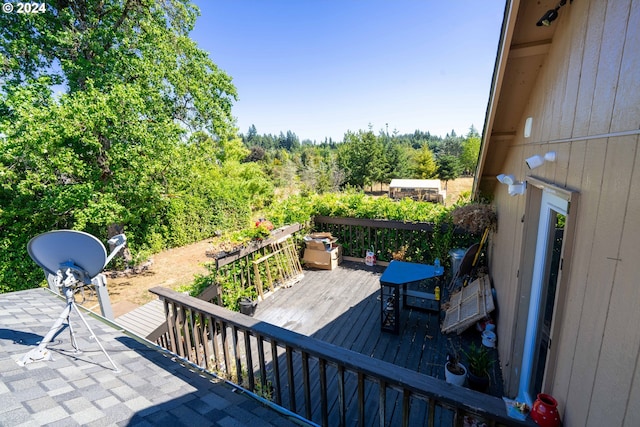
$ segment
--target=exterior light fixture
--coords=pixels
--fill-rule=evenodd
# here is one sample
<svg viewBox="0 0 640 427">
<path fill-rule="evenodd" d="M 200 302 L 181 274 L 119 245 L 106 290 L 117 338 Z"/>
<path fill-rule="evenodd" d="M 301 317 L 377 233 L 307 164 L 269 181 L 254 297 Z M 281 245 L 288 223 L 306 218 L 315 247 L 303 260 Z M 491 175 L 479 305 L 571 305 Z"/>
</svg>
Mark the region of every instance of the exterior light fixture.
<svg viewBox="0 0 640 427">
<path fill-rule="evenodd" d="M 514 184 L 516 182 L 514 177 L 515 176 L 511 174 L 505 175 L 507 174 L 501 174 L 496 177 L 499 182 L 503 184 L 510 185 Z"/>
<path fill-rule="evenodd" d="M 525 121 L 524 134 L 523 132 L 524 138 L 528 138 L 531 136 L 532 126 L 533 117 L 528 117 Z"/>
<path fill-rule="evenodd" d="M 553 21 L 558 18 L 558 10 L 566 4 L 566 0 L 561 0 L 555 8 L 547 11 L 540 19 L 536 24 L 538 26 L 550 26 Z"/>
<path fill-rule="evenodd" d="M 526 187 L 526 182 L 518 182 L 518 183 L 510 185 L 508 185 L 508 193 L 510 196 L 521 195 L 525 193 Z"/>
<path fill-rule="evenodd" d="M 526 182 L 522 182 L 516 181 L 514 175 L 510 174 L 501 174 L 496 177 L 500 183 L 507 185 L 508 189 L 508 194 L 512 196 L 524 194 L 526 187 Z"/>
<path fill-rule="evenodd" d="M 539 155 L 535 155 L 528 158 L 525 161 L 527 165 L 530 169 L 535 169 L 543 165 L 545 161 L 551 162 L 555 162 L 556 158 L 556 151 L 550 151 L 543 156 Z"/>
</svg>

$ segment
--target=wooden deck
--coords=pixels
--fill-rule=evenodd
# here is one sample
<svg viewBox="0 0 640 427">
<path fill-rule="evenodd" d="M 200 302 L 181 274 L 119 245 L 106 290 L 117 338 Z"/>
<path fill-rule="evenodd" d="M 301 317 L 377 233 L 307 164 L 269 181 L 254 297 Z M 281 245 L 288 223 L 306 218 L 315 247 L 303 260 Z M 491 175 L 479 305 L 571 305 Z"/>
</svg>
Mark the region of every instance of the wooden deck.
<svg viewBox="0 0 640 427">
<path fill-rule="evenodd" d="M 502 400 L 502 380 L 497 362 L 491 380 L 490 397 L 429 378 L 443 379 L 446 356 L 452 346 L 467 348 L 472 341 L 480 345 L 479 332 L 471 331 L 460 336 L 440 334 L 441 313 L 410 309 L 401 310 L 399 335 L 380 331 L 379 279 L 385 267 L 368 267 L 360 262 L 345 262 L 333 271 L 305 269 L 305 277 L 291 288 L 281 288 L 259 303 L 253 319 L 162 288 L 150 290 L 164 299 L 171 321 L 168 331 L 156 339 L 157 343 L 201 366 L 206 366 L 266 398 L 314 422 L 330 425 L 403 425 L 456 425 L 455 414 L 486 413 L 489 418 L 506 425 L 518 424 L 507 417 Z M 394 371 L 388 363 L 402 367 Z"/>
<path fill-rule="evenodd" d="M 411 309 L 401 309 L 399 336 L 380 331 L 380 289 L 379 278 L 384 270 L 382 266 L 370 267 L 358 262 L 345 262 L 334 270 L 306 270 L 304 279 L 292 287 L 279 290 L 258 304 L 254 318 L 378 359 L 388 362 L 437 378 L 444 379 L 444 365 L 452 344 L 457 348 L 467 348 L 471 342 L 481 345 L 480 333 L 470 330 L 459 336 L 455 334 L 442 335 L 440 331 L 442 313 Z M 503 395 L 502 379 L 495 349 L 491 350 L 496 358 L 495 368 L 491 379 L 490 394 L 499 397 Z"/>
<path fill-rule="evenodd" d="M 145 338 L 160 326 L 167 321 L 164 311 L 164 307 L 162 303 L 158 298 L 150 302 L 139 307 L 115 319 L 117 324 L 123 327 L 124 329 L 134 333 L 139 336 Z"/>
</svg>

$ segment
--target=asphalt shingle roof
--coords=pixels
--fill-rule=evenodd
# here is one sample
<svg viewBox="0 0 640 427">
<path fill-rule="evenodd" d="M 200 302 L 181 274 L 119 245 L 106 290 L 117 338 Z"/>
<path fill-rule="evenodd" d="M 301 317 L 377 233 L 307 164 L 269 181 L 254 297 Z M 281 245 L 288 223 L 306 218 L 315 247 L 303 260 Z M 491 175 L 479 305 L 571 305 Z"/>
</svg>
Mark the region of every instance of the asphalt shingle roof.
<svg viewBox="0 0 640 427">
<path fill-rule="evenodd" d="M 70 320 L 82 353 L 74 353 L 67 326 L 63 328 L 48 346 L 54 356 L 52 361 L 39 361 L 20 367 L 16 361 L 39 343 L 65 308 L 65 302 L 46 289 L 34 289 L 0 295 L 0 426 L 71 426 L 76 425 L 99 426 L 245 426 L 285 426 L 296 425 L 292 420 L 268 406 L 225 383 L 205 375 L 155 347 L 141 341 L 108 323 L 86 314 L 83 315 L 120 371 L 115 371 L 76 313 L 72 312 Z"/>
</svg>

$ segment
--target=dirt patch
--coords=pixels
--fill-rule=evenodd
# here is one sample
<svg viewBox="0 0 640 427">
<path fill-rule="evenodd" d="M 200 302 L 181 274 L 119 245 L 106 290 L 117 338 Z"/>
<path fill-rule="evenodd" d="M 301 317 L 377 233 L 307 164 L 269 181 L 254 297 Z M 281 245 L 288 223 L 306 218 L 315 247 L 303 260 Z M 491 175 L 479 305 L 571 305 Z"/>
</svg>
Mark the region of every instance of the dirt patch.
<svg viewBox="0 0 640 427">
<path fill-rule="evenodd" d="M 471 192 L 474 178 L 472 177 L 463 177 L 447 182 L 447 192 L 446 205 L 449 206 L 457 201 L 461 195 Z"/>
<path fill-rule="evenodd" d="M 161 286 L 175 289 L 182 285 L 192 283 L 195 275 L 208 273 L 205 264 L 214 260 L 206 255 L 213 247 L 211 239 L 201 241 L 181 247 L 167 250 L 154 255 L 149 269 L 140 274 L 128 277 L 108 278 L 107 283 L 113 311 L 116 317 L 126 313 L 152 300 L 156 297 L 147 290 L 156 286 Z M 473 177 L 464 177 L 449 182 L 447 192 L 447 205 L 454 203 L 462 193 L 470 191 L 473 183 Z M 88 300 L 84 305 L 94 310 L 98 308 L 97 301 Z M 388 189 L 383 186 L 380 195 L 387 194 Z M 378 184 L 373 189 L 380 189 Z"/>
<path fill-rule="evenodd" d="M 196 274 L 207 274 L 204 264 L 214 260 L 205 254 L 212 247 L 211 240 L 206 240 L 160 252 L 152 257 L 153 261 L 149 269 L 139 274 L 128 277 L 106 278 L 111 302 L 115 318 L 152 300 L 156 297 L 147 290 L 153 287 L 160 286 L 175 289 L 182 285 L 192 283 Z"/>
</svg>

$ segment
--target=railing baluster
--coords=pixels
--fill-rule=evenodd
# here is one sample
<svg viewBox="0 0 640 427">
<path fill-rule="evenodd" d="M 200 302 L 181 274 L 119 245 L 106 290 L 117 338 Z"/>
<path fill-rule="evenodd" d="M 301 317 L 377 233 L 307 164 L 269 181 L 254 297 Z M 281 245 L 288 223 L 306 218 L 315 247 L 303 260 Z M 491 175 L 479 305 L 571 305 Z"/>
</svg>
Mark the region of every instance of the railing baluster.
<svg viewBox="0 0 640 427">
<path fill-rule="evenodd" d="M 403 427 L 408 427 L 409 423 L 410 410 L 410 406 L 411 392 L 405 389 L 403 391 L 402 414 L 402 419 Z"/>
<path fill-rule="evenodd" d="M 185 351 L 186 349 L 185 322 L 185 309 L 182 305 L 178 306 L 177 326 L 177 332 L 179 337 L 179 341 L 178 350 L 179 350 L 178 355 L 182 357 L 187 357 L 188 353 Z"/>
<path fill-rule="evenodd" d="M 212 350 L 211 343 L 211 329 L 210 316 L 208 316 L 203 313 L 200 314 L 201 322 L 202 337 L 203 353 L 203 364 L 205 369 L 209 369 L 209 362 L 211 359 L 211 354 Z"/>
<path fill-rule="evenodd" d="M 236 371 L 236 376 L 237 380 L 236 383 L 242 385 L 243 381 L 242 368 L 241 352 L 238 333 L 238 327 L 234 325 L 232 327 L 232 334 L 234 354 L 235 363 Z"/>
<path fill-rule="evenodd" d="M 286 356 L 288 379 L 290 408 L 293 412 L 297 411 L 296 405 L 295 390 L 295 385 L 293 368 L 293 349 L 287 345 L 286 348 Z"/>
<path fill-rule="evenodd" d="M 245 353 L 247 369 L 248 385 L 248 389 L 255 392 L 255 383 L 253 365 L 252 351 L 250 339 L 251 336 L 249 330 L 244 330 Z"/>
<path fill-rule="evenodd" d="M 379 381 L 379 403 L 378 401 L 379 409 L 379 423 L 380 427 L 385 427 L 386 419 L 386 383 L 383 381 Z"/>
<path fill-rule="evenodd" d="M 305 414 L 307 419 L 311 419 L 311 402 L 310 383 L 309 360 L 309 356 L 307 352 L 302 352 L 302 368 L 303 382 L 303 386 L 305 405 Z"/>
<path fill-rule="evenodd" d="M 210 317 L 210 321 L 211 327 L 210 331 L 211 333 L 211 339 L 213 348 L 214 362 L 214 371 L 220 371 L 222 364 L 222 352 L 220 348 L 222 337 L 221 338 L 220 328 L 218 322 L 214 317 Z"/>
<path fill-rule="evenodd" d="M 228 328 L 226 322 L 221 321 L 220 326 L 221 326 L 222 340 L 222 347 L 225 365 L 224 368 L 224 372 L 227 379 L 230 379 L 232 375 L 232 371 L 230 357 L 230 346 Z"/>
<path fill-rule="evenodd" d="M 435 425 L 435 415 L 436 403 L 434 399 L 429 399 L 429 403 L 428 426 L 430 427 L 434 427 Z"/>
<path fill-rule="evenodd" d="M 321 410 L 321 417 L 323 426 L 328 426 L 328 406 L 327 389 L 326 366 L 326 359 L 319 359 L 319 376 L 320 388 Z"/>
<path fill-rule="evenodd" d="M 203 368 L 207 368 L 204 362 L 204 349 L 202 345 L 202 328 L 203 330 L 202 320 L 198 314 L 196 314 L 194 310 L 190 310 L 190 318 L 194 340 L 194 350 L 195 358 L 194 363 Z"/>
<path fill-rule="evenodd" d="M 256 342 L 257 340 L 258 359 L 260 374 L 260 383 L 262 387 L 263 391 L 268 391 L 269 387 L 267 380 L 266 370 L 266 366 L 264 352 L 264 337 L 259 334 L 255 334 Z"/>
<path fill-rule="evenodd" d="M 360 427 L 364 427 L 365 423 L 365 398 L 364 400 L 365 393 L 364 374 L 358 371 L 357 378 L 357 383 L 358 405 L 358 411 L 360 423 Z"/>
<path fill-rule="evenodd" d="M 176 347 L 176 343 L 175 318 L 175 308 L 174 303 L 164 298 L 165 313 L 167 317 L 167 321 L 169 337 L 171 344 L 167 348 L 174 353 L 178 353 Z"/>
<path fill-rule="evenodd" d="M 273 369 L 273 377 L 275 392 L 275 400 L 277 405 L 282 405 L 281 381 L 280 376 L 280 369 L 278 351 L 278 344 L 276 340 L 272 338 L 271 343 L 271 349 Z"/>
<path fill-rule="evenodd" d="M 338 365 L 338 392 L 339 414 L 339 425 L 342 427 L 346 427 L 346 407 L 345 384 L 345 369 L 343 365 Z"/>
</svg>

